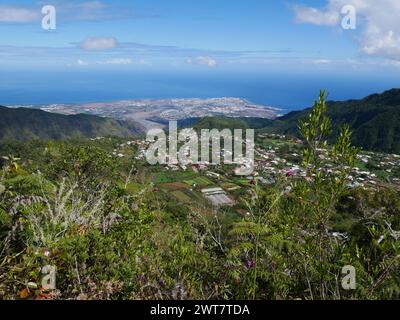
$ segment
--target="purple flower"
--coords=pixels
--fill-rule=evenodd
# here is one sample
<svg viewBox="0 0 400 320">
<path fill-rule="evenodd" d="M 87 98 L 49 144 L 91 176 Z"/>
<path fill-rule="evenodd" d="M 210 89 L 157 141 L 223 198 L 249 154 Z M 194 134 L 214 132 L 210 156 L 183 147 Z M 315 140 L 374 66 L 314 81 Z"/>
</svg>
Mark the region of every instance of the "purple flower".
<svg viewBox="0 0 400 320">
<path fill-rule="evenodd" d="M 294 172 L 290 170 L 290 171 L 287 172 L 286 176 L 288 177 L 292 177 L 296 174 Z"/>
<path fill-rule="evenodd" d="M 246 265 L 247 268 L 250 269 L 251 269 L 255 267 L 255 263 L 252 259 L 248 259 L 250 260 L 247 260 Z"/>
</svg>

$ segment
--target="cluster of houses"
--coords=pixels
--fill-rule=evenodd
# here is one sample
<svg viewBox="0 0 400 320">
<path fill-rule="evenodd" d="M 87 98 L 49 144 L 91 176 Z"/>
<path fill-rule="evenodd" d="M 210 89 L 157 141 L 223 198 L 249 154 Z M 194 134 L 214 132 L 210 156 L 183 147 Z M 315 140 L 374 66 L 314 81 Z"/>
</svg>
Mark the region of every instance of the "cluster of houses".
<svg viewBox="0 0 400 320">
<path fill-rule="evenodd" d="M 382 184 L 382 182 L 386 183 L 388 181 L 382 181 L 382 174 L 386 175 L 389 182 L 400 186 L 400 177 L 393 176 L 394 171 L 400 166 L 400 155 L 390 154 L 382 154 L 370 152 L 363 152 L 358 155 L 358 166 L 355 166 L 347 177 L 347 188 L 357 188 L 361 187 L 373 189 Z M 307 177 L 307 170 L 299 165 L 293 163 L 286 159 L 297 159 L 296 163 L 300 163 L 302 157 L 299 153 L 282 154 L 279 147 L 264 149 L 259 146 L 256 150 L 258 157 L 256 161 L 256 170 L 271 176 L 276 176 L 284 174 L 292 176 Z M 319 156 L 323 164 L 323 170 L 329 174 L 340 174 L 329 157 L 329 151 L 326 149 L 318 149 Z M 274 135 L 274 138 L 281 139 L 285 139 L 285 136 Z M 376 172 L 380 172 L 379 176 Z M 290 142 L 294 142 L 292 139 Z"/>
<path fill-rule="evenodd" d="M 302 157 L 301 152 L 287 151 L 292 149 L 285 148 L 284 152 L 278 144 L 267 148 L 256 146 L 255 153 L 254 172 L 246 178 L 251 182 L 259 181 L 259 183 L 268 185 L 275 183 L 277 177 L 282 176 L 298 178 L 302 177 L 306 178 L 308 173 L 306 168 L 300 166 Z M 400 187 L 400 177 L 393 176 L 393 172 L 400 166 L 400 155 L 381 154 L 369 152 L 362 152 L 358 157 L 358 164 L 347 177 L 347 188 L 376 188 L 382 184 L 382 174 L 377 175 L 376 170 L 387 174 L 391 183 L 396 184 Z M 222 174 L 215 172 L 214 167 L 208 163 L 195 164 L 191 163 L 185 164 L 167 164 L 163 168 L 168 171 L 192 170 L 197 173 L 201 173 L 216 180 L 220 180 Z M 229 205 L 233 205 L 234 201 L 222 188 L 202 189 L 202 193 L 214 206 Z M 131 140 L 120 145 L 121 150 L 127 146 L 136 146 L 138 151 L 135 156 L 135 160 L 145 160 L 148 143 L 142 140 Z M 329 150 L 320 148 L 319 152 L 324 171 L 329 174 L 339 174 L 338 170 L 329 158 Z M 284 142 L 296 143 L 300 144 L 300 141 L 288 140 L 284 135 L 269 135 L 268 137 Z M 224 176 L 235 178 L 235 173 L 234 169 L 228 169 Z M 113 156 L 118 157 L 124 157 L 124 155 L 118 148 L 113 151 Z M 370 168 L 372 163 L 376 171 Z"/>
</svg>

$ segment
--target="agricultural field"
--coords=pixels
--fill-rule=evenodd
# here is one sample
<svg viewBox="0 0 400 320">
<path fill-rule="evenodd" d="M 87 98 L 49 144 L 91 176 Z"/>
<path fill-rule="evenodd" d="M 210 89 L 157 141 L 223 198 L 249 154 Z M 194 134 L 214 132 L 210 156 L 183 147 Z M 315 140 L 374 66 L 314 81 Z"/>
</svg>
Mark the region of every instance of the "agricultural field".
<svg viewBox="0 0 400 320">
<path fill-rule="evenodd" d="M 171 193 L 179 202 L 187 204 L 191 203 L 192 200 L 193 199 L 184 192 L 179 190 L 178 191 L 174 191 Z"/>
<path fill-rule="evenodd" d="M 185 180 L 184 182 L 188 185 L 192 187 L 193 186 L 199 187 L 203 187 L 212 186 L 214 183 L 207 178 L 202 176 L 199 176 L 195 178 L 190 180 Z"/>
</svg>

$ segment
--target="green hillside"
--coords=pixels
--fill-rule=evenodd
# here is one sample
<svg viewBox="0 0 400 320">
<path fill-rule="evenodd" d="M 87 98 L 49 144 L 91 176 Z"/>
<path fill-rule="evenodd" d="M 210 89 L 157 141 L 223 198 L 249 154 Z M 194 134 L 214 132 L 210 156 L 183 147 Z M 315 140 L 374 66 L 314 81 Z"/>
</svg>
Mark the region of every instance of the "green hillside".
<svg viewBox="0 0 400 320">
<path fill-rule="evenodd" d="M 360 100 L 351 100 L 339 102 L 332 101 L 328 102 L 328 115 L 332 120 L 333 126 L 333 132 L 330 138 L 332 140 L 337 136 L 339 127 L 345 123 L 349 123 L 353 132 L 353 143 L 367 150 L 395 153 L 400 153 L 400 89 L 393 89 L 380 94 L 375 94 Z M 306 117 L 310 109 L 300 111 L 292 112 L 278 119 L 265 129 L 265 131 L 290 135 L 298 136 L 298 121 Z"/>
<path fill-rule="evenodd" d="M 27 140 L 42 139 L 46 140 L 50 139 L 55 140 L 59 140 L 67 138 L 91 138 L 101 136 L 119 136 L 122 137 L 139 135 L 142 129 L 137 124 L 89 115 L 78 114 L 70 116 L 50 113 L 35 109 L 18 108 L 14 109 L 0 106 L 0 141 L 9 140 Z"/>
<path fill-rule="evenodd" d="M 182 120 L 178 123 L 179 127 L 192 127 L 196 130 L 207 129 L 216 129 L 220 130 L 227 129 L 261 129 L 266 127 L 272 124 L 273 120 L 261 118 L 232 118 L 219 116 L 217 117 L 193 118 Z"/>
</svg>

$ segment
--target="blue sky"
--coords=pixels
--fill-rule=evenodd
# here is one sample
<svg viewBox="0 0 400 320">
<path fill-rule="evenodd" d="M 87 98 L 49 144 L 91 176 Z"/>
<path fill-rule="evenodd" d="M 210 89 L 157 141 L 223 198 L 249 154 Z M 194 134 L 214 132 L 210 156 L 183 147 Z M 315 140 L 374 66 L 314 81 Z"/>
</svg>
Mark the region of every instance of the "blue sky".
<svg viewBox="0 0 400 320">
<path fill-rule="evenodd" d="M 285 0 L 281 1 L 263 0 L 112 0 L 56 0 L 22 0 L 16 1 L 0 0 L 0 68 L 4 73 L 35 72 L 131 72 L 163 73 L 167 72 L 188 73 L 195 75 L 213 74 L 264 73 L 294 76 L 309 75 L 365 77 L 374 76 L 378 82 L 386 78 L 392 79 L 391 85 L 397 83 L 400 66 L 400 8 L 398 0 L 362 0 Z M 57 30 L 47 31 L 41 28 L 41 8 L 45 5 L 52 5 L 57 9 Z M 341 25 L 343 5 L 353 5 L 356 10 L 357 26 L 356 30 L 344 30 Z M 16 76 L 3 85 L 10 88 L 24 81 Z"/>
<path fill-rule="evenodd" d="M 5 52 L 0 63 L 15 67 L 43 67 L 92 66 L 103 67 L 108 63 L 117 66 L 119 61 L 125 68 L 128 64 L 134 66 L 168 68 L 209 67 L 244 68 L 299 67 L 299 62 L 308 68 L 314 64 L 324 68 L 334 60 L 339 63 L 347 59 L 358 59 L 360 53 L 354 38 L 358 33 L 353 31 L 344 31 L 337 27 L 316 26 L 296 23 L 295 3 L 290 1 L 241 0 L 221 1 L 210 0 L 192 1 L 182 0 L 122 1 L 47 1 L 43 2 L 22 0 L 17 2 L 4 0 L 0 2 L 0 9 L 28 10 L 37 13 L 38 17 L 0 23 L 0 43 Z M 41 30 L 41 7 L 45 4 L 53 4 L 57 11 L 57 28 L 54 32 Z M 102 50 L 84 50 L 81 45 L 85 40 L 93 42 L 104 38 L 115 39 L 116 46 Z M 304 6 L 311 4 L 315 7 L 324 8 L 326 1 L 303 1 Z"/>
</svg>

